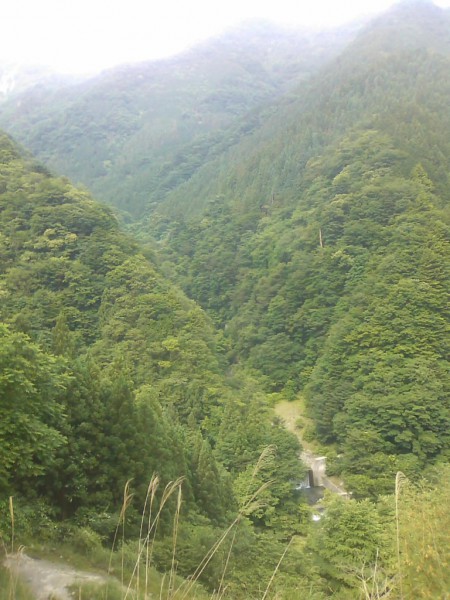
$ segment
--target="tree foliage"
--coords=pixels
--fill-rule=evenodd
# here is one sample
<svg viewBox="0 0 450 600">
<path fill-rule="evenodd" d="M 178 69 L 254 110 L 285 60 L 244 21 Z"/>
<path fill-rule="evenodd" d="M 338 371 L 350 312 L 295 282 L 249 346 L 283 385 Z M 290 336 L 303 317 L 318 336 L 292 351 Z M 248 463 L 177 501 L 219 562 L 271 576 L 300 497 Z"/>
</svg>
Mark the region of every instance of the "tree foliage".
<svg viewBox="0 0 450 600">
<path fill-rule="evenodd" d="M 106 75 L 99 81 L 43 99 L 37 108 L 24 104 L 4 105 L 4 116 L 19 110 L 13 123 L 51 165 L 72 161 L 70 172 L 104 193 L 104 199 L 145 217 L 132 227 L 138 241 L 122 231 L 113 212 L 62 178 L 55 178 L 3 134 L 0 139 L 0 459 L 0 492 L 48 503 L 59 518 L 68 517 L 107 537 L 112 534 L 111 515 L 119 508 L 123 483 L 133 478 L 132 525 L 136 526 L 151 474 L 157 472 L 163 485 L 183 474 L 185 523 L 180 532 L 180 572 L 186 574 L 236 508 L 241 506 L 239 552 L 249 557 L 249 568 L 230 558 L 231 597 L 254 597 L 285 542 L 308 531 L 305 505 L 299 504 L 292 484 L 302 476 L 298 442 L 272 417 L 271 402 L 281 394 L 290 399 L 302 392 L 317 442 L 334 445 L 336 469 L 355 499 L 329 501 L 321 522 L 311 526 L 309 540 L 296 540 L 275 594 L 301 598 L 307 588 L 318 598 L 373 598 L 375 588 L 399 598 L 441 597 L 446 585 L 444 541 L 436 524 L 446 518 L 444 493 L 435 482 L 398 487 L 400 470 L 414 483 L 437 468 L 446 491 L 450 422 L 448 355 L 450 118 L 448 110 L 450 59 L 448 14 L 424 1 L 400 5 L 372 24 L 335 59 L 287 94 L 289 68 L 299 76 L 306 65 L 277 69 L 267 53 L 263 62 L 234 59 L 214 74 L 215 93 L 203 86 L 212 64 L 202 49 L 194 51 L 192 79 L 185 75 L 189 57 L 171 61 L 174 71 L 148 65 Z M 154 549 L 161 568 L 172 563 L 167 516 Z M 224 550 L 204 573 L 212 588 L 226 555 Z M 415 510 L 430 527 L 413 528 Z M 53 122 L 27 126 L 51 111 Z M 104 112 L 103 91 L 111 87 L 115 89 Z M 150 92 L 157 106 L 147 105 Z"/>
<path fill-rule="evenodd" d="M 129 514 L 132 531 L 136 530 L 150 479 L 156 473 L 162 487 L 183 476 L 183 517 L 199 534 L 202 526 L 210 538 L 217 526 L 227 524 L 237 504 L 232 482 L 240 470 L 255 462 L 265 445 L 278 444 L 293 457 L 286 462 L 280 458 L 266 475 L 275 481 L 270 500 L 287 514 L 293 497 L 290 467 L 299 468 L 295 438 L 278 427 L 273 429 L 260 385 L 243 373 L 227 374 L 223 339 L 202 309 L 162 275 L 156 263 L 121 230 L 110 210 L 96 203 L 87 193 L 78 191 L 66 179 L 54 178 L 3 134 L 0 140 L 0 177 L 1 289 L 0 404 L 2 417 L 0 425 L 0 492 L 4 501 L 8 495 L 18 495 L 22 502 L 45 503 L 55 519 L 67 519 L 92 529 L 107 540 L 114 534 L 114 516 L 120 509 L 124 485 L 132 480 L 133 499 Z M 231 464 L 224 449 L 234 443 L 233 431 L 222 428 L 223 419 L 236 400 L 259 418 L 251 435 L 246 436 L 246 462 L 241 466 L 236 456 Z M 172 524 L 170 502 L 158 531 L 165 548 Z"/>
</svg>

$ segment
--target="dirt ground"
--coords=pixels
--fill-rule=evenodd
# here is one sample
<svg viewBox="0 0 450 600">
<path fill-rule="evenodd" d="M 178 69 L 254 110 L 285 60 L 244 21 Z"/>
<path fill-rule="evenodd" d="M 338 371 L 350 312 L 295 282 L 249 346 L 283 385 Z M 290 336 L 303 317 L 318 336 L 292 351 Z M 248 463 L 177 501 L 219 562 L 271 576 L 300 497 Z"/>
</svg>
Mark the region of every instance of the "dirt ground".
<svg viewBox="0 0 450 600">
<path fill-rule="evenodd" d="M 311 450 L 308 443 L 303 440 L 301 436 L 301 430 L 295 425 L 300 417 L 305 424 L 311 420 L 304 416 L 304 412 L 303 405 L 301 400 L 290 401 L 286 400 L 282 400 L 275 405 L 274 408 L 276 415 L 282 419 L 286 428 L 297 436 L 305 449 Z"/>
<path fill-rule="evenodd" d="M 36 600 L 73 600 L 68 590 L 70 585 L 80 582 L 95 582 L 102 583 L 106 581 L 105 577 L 87 572 L 76 570 L 66 565 L 54 563 L 46 560 L 36 559 L 30 557 L 22 553 L 8 555 L 3 564 L 9 568 L 13 575 L 20 578 L 23 582 L 27 584 L 31 591 L 35 596 Z"/>
</svg>

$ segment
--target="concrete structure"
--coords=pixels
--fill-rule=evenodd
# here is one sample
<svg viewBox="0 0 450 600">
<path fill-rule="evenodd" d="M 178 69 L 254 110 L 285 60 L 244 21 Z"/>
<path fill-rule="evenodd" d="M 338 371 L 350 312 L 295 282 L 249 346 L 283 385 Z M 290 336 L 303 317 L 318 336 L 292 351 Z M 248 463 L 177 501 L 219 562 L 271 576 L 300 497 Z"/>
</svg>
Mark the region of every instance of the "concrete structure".
<svg viewBox="0 0 450 600">
<path fill-rule="evenodd" d="M 351 497 L 350 496 L 345 489 L 334 483 L 326 476 L 326 456 L 317 457 L 307 450 L 301 453 L 300 458 L 304 464 L 308 467 L 309 471 L 307 477 L 310 487 L 323 487 L 330 490 L 332 492 L 347 498 Z"/>
<path fill-rule="evenodd" d="M 320 457 L 313 457 L 313 460 L 311 461 L 310 468 L 312 470 L 313 476 L 314 486 L 320 487 L 324 487 L 324 480 L 326 477 L 326 456 Z"/>
</svg>

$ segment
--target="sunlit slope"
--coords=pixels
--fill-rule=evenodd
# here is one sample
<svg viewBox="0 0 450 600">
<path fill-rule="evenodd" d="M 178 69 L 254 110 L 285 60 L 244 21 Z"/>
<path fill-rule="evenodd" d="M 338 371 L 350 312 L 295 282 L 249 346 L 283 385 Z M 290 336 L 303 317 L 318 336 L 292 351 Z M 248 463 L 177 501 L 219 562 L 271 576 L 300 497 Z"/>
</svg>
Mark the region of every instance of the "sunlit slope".
<svg viewBox="0 0 450 600">
<path fill-rule="evenodd" d="M 412 473 L 448 452 L 448 330 L 449 256 L 448 251 L 450 132 L 448 101 L 450 96 L 449 23 L 447 13 L 425 2 L 402 4 L 371 25 L 339 58 L 316 77 L 307 91 L 280 101 L 270 118 L 229 154 L 203 168 L 190 183 L 173 193 L 166 206 L 150 219 L 148 227 L 164 238 L 169 257 L 177 263 L 178 279 L 186 291 L 206 308 L 231 339 L 234 357 L 265 375 L 268 388 L 304 391 L 321 440 L 338 443 L 345 451 L 342 468 L 357 493 L 370 493 L 382 488 L 398 467 Z"/>
</svg>

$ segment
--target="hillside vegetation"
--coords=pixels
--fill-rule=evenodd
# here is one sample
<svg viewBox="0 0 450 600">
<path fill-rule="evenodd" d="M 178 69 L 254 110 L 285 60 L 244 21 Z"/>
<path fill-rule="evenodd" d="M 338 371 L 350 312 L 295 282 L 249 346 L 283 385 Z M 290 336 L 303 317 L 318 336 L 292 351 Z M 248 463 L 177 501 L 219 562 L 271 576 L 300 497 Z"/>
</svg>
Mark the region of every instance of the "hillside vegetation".
<svg viewBox="0 0 450 600">
<path fill-rule="evenodd" d="M 445 13 L 424 2 L 396 8 L 360 35 L 344 53 L 316 77 L 307 91 L 299 91 L 299 101 L 281 101 L 272 117 L 222 160 L 205 165 L 192 181 L 173 193 L 148 222 L 147 228 L 160 238 L 169 260 L 176 263 L 175 280 L 206 309 L 231 342 L 231 358 L 262 374 L 268 390 L 303 391 L 320 441 L 337 443 L 344 456 L 336 467 L 344 473 L 352 491 L 361 496 L 390 490 L 397 468 L 416 477 L 429 462 L 448 457 L 449 392 L 448 366 L 449 231 L 448 188 L 450 125 L 446 101 L 450 94 L 449 23 Z"/>
<path fill-rule="evenodd" d="M 143 529 L 140 512 L 162 508 L 153 538 L 146 540 L 153 566 L 168 576 L 168 599 L 175 570 L 190 583 L 209 548 L 228 531 L 198 578 L 212 598 L 413 600 L 445 598 L 449 585 L 448 557 L 450 420 L 449 333 L 450 14 L 425 0 L 411 0 L 399 4 L 364 27 L 315 36 L 249 25 L 170 60 L 120 68 L 79 84 L 50 89 L 43 84 L 12 97 L 0 106 L 0 122 L 37 154 L 37 160 L 4 133 L 0 139 L 0 537 L 10 544 L 9 497 L 15 497 L 17 537 L 67 542 L 93 558 L 102 546 L 121 547 L 131 573 L 142 557 Z M 340 477 L 353 500 L 325 497 L 322 518 L 316 522 L 297 488 L 304 475 L 297 436 L 287 432 L 272 408 L 275 402 L 301 398 L 306 410 L 301 436 L 328 456 L 328 474 Z M 84 183 L 91 192 L 52 174 L 54 170 Z M 159 476 L 159 491 L 147 488 L 154 472 Z M 91 190 L 110 207 L 93 200 Z"/>
<path fill-rule="evenodd" d="M 295 515 L 300 512 L 290 480 L 302 477 L 297 440 L 271 419 L 266 398 L 257 383 L 244 374 L 225 375 L 223 342 L 202 310 L 160 275 L 152 260 L 140 253 L 138 245 L 120 231 L 112 212 L 72 186 L 67 180 L 54 178 L 2 134 L 0 149 L 1 306 L 0 311 L 0 396 L 2 416 L 0 424 L 0 493 L 2 498 L 0 532 L 8 536 L 8 496 L 18 497 L 18 535 L 52 536 L 51 519 L 65 524 L 59 533 L 70 539 L 72 527 L 84 527 L 111 544 L 126 481 L 132 480 L 133 502 L 128 511 L 130 534 L 135 536 L 151 476 L 157 473 L 161 488 L 183 476 L 183 526 L 179 542 L 191 551 L 180 560 L 179 573 L 190 574 L 194 563 L 202 559 L 205 545 L 212 545 L 219 531 L 266 479 L 274 481 L 257 513 L 249 512 L 242 533 L 243 543 L 262 544 L 250 524 L 262 526 L 261 536 L 269 535 L 276 525 L 280 539 L 294 528 L 302 527 Z M 172 507 L 160 522 L 160 551 L 155 553 L 157 564 L 164 569 L 172 560 L 165 544 L 171 545 Z M 263 448 L 273 447 L 256 480 L 252 474 Z M 267 554 L 268 565 L 276 558 L 277 537 Z M 217 562 L 203 577 L 213 581 Z"/>
</svg>

